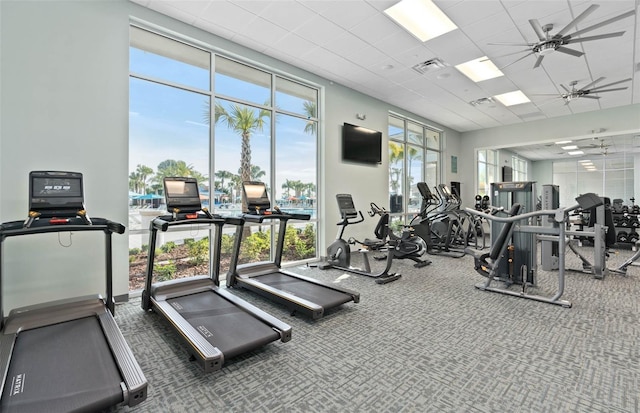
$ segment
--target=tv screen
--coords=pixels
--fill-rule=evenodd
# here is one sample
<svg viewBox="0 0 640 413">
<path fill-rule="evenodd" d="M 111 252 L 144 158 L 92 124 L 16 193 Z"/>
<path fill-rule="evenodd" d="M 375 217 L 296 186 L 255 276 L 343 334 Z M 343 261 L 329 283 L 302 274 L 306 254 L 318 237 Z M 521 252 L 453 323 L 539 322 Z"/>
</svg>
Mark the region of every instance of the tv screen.
<svg viewBox="0 0 640 413">
<path fill-rule="evenodd" d="M 381 156 L 382 144 L 382 133 L 377 131 L 346 123 L 343 126 L 342 152 L 343 160 L 361 163 L 372 164 L 379 164 L 382 160 Z"/>
</svg>

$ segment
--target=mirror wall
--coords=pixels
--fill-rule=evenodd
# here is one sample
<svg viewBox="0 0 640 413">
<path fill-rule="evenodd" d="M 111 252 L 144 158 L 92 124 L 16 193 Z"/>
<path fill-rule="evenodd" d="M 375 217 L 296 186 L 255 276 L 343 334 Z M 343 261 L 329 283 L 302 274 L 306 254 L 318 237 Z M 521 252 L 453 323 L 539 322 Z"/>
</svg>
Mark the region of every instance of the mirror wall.
<svg viewBox="0 0 640 413">
<path fill-rule="evenodd" d="M 592 192 L 614 199 L 622 199 L 624 204 L 632 205 L 631 198 L 637 197 L 640 203 L 640 177 L 636 171 L 640 169 L 640 129 L 616 134 L 596 133 L 591 136 L 549 141 L 532 144 L 498 148 L 499 166 L 510 166 L 514 157 L 528 160 L 528 180 L 537 181 L 537 191 L 540 195 L 541 185 L 550 183 L 560 186 L 560 204 L 564 206 L 573 205 L 578 194 Z"/>
</svg>

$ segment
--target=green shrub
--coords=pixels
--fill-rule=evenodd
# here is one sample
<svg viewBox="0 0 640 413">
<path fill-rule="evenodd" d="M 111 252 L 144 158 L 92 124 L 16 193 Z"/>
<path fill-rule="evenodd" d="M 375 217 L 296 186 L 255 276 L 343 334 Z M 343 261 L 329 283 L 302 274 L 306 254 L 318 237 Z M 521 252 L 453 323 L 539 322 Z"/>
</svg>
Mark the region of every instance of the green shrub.
<svg viewBox="0 0 640 413">
<path fill-rule="evenodd" d="M 130 248 L 129 251 L 129 256 L 134 256 L 140 254 L 141 250 L 140 248 Z"/>
<path fill-rule="evenodd" d="M 230 235 L 226 234 L 223 234 L 221 238 L 221 255 L 229 255 L 232 253 L 234 244 L 234 237 Z"/>
<path fill-rule="evenodd" d="M 315 255 L 315 233 L 313 225 L 307 225 L 303 230 L 297 229 L 291 226 L 287 228 L 285 236 L 285 246 L 284 259 L 294 261 L 314 257 Z"/>
<path fill-rule="evenodd" d="M 176 243 L 172 241 L 168 241 L 160 248 L 161 252 L 166 253 L 168 253 L 172 251 L 177 247 Z"/>
<path fill-rule="evenodd" d="M 174 278 L 177 271 L 176 264 L 172 261 L 167 262 L 169 263 L 163 265 L 161 264 L 154 264 L 154 270 L 155 276 L 157 281 L 165 281 L 170 280 Z"/>
<path fill-rule="evenodd" d="M 241 247 L 241 255 L 245 260 L 254 261 L 264 260 L 268 256 L 270 249 L 270 231 L 260 231 L 252 234 L 243 240 Z"/>
<path fill-rule="evenodd" d="M 209 238 L 204 238 L 199 241 L 193 241 L 187 244 L 188 248 L 189 262 L 194 266 L 203 264 L 208 261 L 209 253 Z"/>
<path fill-rule="evenodd" d="M 141 252 L 147 252 L 149 249 L 149 245 L 147 244 L 143 244 L 141 247 Z"/>
</svg>

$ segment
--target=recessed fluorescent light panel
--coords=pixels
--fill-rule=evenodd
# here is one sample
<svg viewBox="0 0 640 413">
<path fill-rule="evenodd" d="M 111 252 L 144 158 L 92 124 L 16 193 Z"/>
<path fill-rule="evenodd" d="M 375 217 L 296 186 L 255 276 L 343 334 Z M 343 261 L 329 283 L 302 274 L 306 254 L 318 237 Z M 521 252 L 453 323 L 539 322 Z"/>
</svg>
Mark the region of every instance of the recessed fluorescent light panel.
<svg viewBox="0 0 640 413">
<path fill-rule="evenodd" d="M 434 38 L 458 28 L 431 0 L 403 0 L 383 12 L 412 34 L 423 42 Z"/>
<path fill-rule="evenodd" d="M 529 98 L 522 92 L 518 90 L 519 91 L 509 92 L 504 94 L 493 96 L 498 100 L 505 106 L 511 106 L 519 104 L 526 103 L 530 102 Z"/>
<path fill-rule="evenodd" d="M 559 141 L 554 143 L 560 145 L 570 143 L 573 141 L 569 140 L 564 140 L 566 141 Z"/>
<path fill-rule="evenodd" d="M 583 155 L 584 153 L 583 151 L 579 150 L 577 151 L 569 151 L 568 154 L 573 156 L 574 155 Z"/>
<path fill-rule="evenodd" d="M 578 148 L 577 145 L 569 145 L 567 146 L 562 146 L 562 149 L 565 150 L 574 150 Z"/>
<path fill-rule="evenodd" d="M 475 82 L 477 82 L 502 76 L 504 75 L 495 65 L 491 60 L 485 56 L 480 58 L 463 63 L 455 66 L 462 73 Z"/>
</svg>

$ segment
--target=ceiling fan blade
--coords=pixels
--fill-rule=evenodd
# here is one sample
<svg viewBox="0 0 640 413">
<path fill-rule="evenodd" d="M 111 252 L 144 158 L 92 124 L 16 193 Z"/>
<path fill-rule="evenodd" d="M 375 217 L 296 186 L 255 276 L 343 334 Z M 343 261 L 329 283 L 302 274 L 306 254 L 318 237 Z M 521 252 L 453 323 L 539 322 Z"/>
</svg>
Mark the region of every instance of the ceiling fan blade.
<svg viewBox="0 0 640 413">
<path fill-rule="evenodd" d="M 589 93 L 600 93 L 605 92 L 616 91 L 625 90 L 629 88 L 627 87 L 623 87 L 625 88 L 617 88 L 602 90 L 592 90 L 594 89 L 589 90 Z"/>
<path fill-rule="evenodd" d="M 536 44 L 535 43 L 531 44 L 532 43 L 503 43 L 497 42 L 499 43 L 487 43 L 488 45 L 492 45 L 511 46 L 515 46 L 532 47 Z"/>
<path fill-rule="evenodd" d="M 583 95 L 579 98 L 597 99 L 600 99 L 600 97 L 587 95 Z"/>
<path fill-rule="evenodd" d="M 592 82 L 580 88 L 583 90 L 587 90 L 593 85 L 600 81 L 605 79 L 605 77 L 600 77 Z"/>
<path fill-rule="evenodd" d="M 563 53 L 578 57 L 582 56 L 584 53 L 571 49 L 564 47 L 561 46 L 555 49 L 555 50 Z"/>
<path fill-rule="evenodd" d="M 617 32 L 599 35 L 584 37 L 575 39 L 571 38 L 567 39 L 564 44 L 570 44 L 582 42 L 602 39 L 609 38 L 618 37 L 622 36 L 625 32 L 623 31 L 621 32 Z"/>
<path fill-rule="evenodd" d="M 545 32 L 543 31 L 542 27 L 537 19 L 530 19 L 529 22 L 538 37 L 540 41 L 542 41 L 546 40 Z"/>
<path fill-rule="evenodd" d="M 565 86 L 561 84 L 560 85 L 566 92 L 570 94 L 571 92 L 572 91 Z"/>
<path fill-rule="evenodd" d="M 534 69 L 540 66 L 544 57 L 543 55 L 539 55 L 533 67 Z"/>
<path fill-rule="evenodd" d="M 532 50 L 531 52 L 510 63 L 506 65 L 499 68 L 499 70 L 501 70 L 512 65 L 516 63 L 533 54 L 535 53 Z"/>
<path fill-rule="evenodd" d="M 504 54 L 499 56 L 495 56 L 495 58 L 500 58 L 517 54 L 525 52 L 530 52 L 530 50 L 520 50 L 520 51 Z M 492 60 L 489 58 L 481 60 L 481 61 Z"/>
<path fill-rule="evenodd" d="M 542 102 L 538 103 L 534 103 L 535 106 L 539 107 L 547 105 L 551 103 L 556 103 L 561 102 L 557 99 L 555 98 L 551 99 L 548 99 Z M 557 96 L 556 94 L 555 96 Z"/>
<path fill-rule="evenodd" d="M 594 91 L 601 88 L 611 86 L 632 80 L 632 78 L 628 78 L 623 80 L 618 81 L 603 85 L 597 86 L 596 88 L 592 88 L 591 91 Z M 586 89 L 587 88 L 586 86 L 582 89 Z"/>
<path fill-rule="evenodd" d="M 589 7 L 578 16 L 566 26 L 555 35 L 554 37 L 562 37 L 569 30 L 574 27 L 580 22 L 585 19 L 585 18 L 599 7 L 599 5 L 593 4 Z"/>
<path fill-rule="evenodd" d="M 573 37 L 581 34 L 609 24 L 622 19 L 630 16 L 635 15 L 635 10 L 630 10 L 630 11 L 596 24 L 583 29 L 577 31 L 568 36 Z"/>
</svg>

